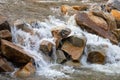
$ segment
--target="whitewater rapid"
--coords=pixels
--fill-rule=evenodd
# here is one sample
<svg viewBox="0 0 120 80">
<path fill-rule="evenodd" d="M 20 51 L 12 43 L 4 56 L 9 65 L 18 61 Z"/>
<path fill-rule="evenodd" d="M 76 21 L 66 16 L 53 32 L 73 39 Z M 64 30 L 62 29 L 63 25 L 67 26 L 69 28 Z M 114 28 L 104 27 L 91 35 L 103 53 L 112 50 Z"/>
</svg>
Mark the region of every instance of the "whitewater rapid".
<svg viewBox="0 0 120 80">
<path fill-rule="evenodd" d="M 85 35 L 87 39 L 87 44 L 92 44 L 97 45 L 104 44 L 108 45 L 108 47 L 106 55 L 107 59 L 106 62 L 109 62 L 103 65 L 97 64 L 93 64 L 87 63 L 87 53 L 83 54 L 82 58 L 80 60 L 81 64 L 82 62 L 82 67 L 85 67 L 90 68 L 96 71 L 96 70 L 99 71 L 109 73 L 115 73 L 119 74 L 120 72 L 120 52 L 120 47 L 116 45 L 114 45 L 107 39 L 105 39 L 96 35 L 86 32 L 88 31 L 83 31 L 76 23 L 74 18 L 75 16 L 76 15 L 70 16 L 66 15 L 64 21 L 60 20 L 53 16 L 49 16 L 49 19 L 45 19 L 45 21 L 43 22 L 37 21 L 31 25 L 27 23 L 23 20 L 26 24 L 30 28 L 34 31 L 34 34 L 32 35 L 29 33 L 27 33 L 19 29 L 16 29 L 16 27 L 12 27 L 12 31 L 13 43 L 14 43 L 22 47 L 28 52 L 30 53 L 29 55 L 33 56 L 35 60 L 36 70 L 36 74 L 39 75 L 43 75 L 49 77 L 69 77 L 68 75 L 64 74 L 64 71 L 68 71 L 68 73 L 71 69 L 71 72 L 69 73 L 73 73 L 75 69 L 71 68 L 73 67 L 63 66 L 64 67 L 60 70 L 55 70 L 50 68 L 50 67 L 55 65 L 58 63 L 46 61 L 43 57 L 42 53 L 43 52 L 39 51 L 39 47 L 42 40 L 48 40 L 55 44 L 54 42 L 54 38 L 53 38 L 51 33 L 51 29 L 60 26 L 62 26 L 70 28 L 72 31 L 70 35 L 76 34 L 79 35 Z M 19 36 L 23 41 L 21 45 L 21 43 L 18 39 Z M 55 59 L 57 58 L 54 54 L 53 56 L 53 58 Z M 54 51 L 52 52 L 54 53 Z"/>
</svg>

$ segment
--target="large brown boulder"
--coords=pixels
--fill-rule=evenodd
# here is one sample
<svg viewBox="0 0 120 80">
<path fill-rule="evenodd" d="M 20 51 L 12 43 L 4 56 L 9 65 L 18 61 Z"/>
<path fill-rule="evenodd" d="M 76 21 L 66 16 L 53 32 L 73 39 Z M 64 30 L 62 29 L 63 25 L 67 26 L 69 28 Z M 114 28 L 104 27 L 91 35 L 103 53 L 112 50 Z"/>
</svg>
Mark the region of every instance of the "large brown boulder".
<svg viewBox="0 0 120 80">
<path fill-rule="evenodd" d="M 109 14 L 102 12 L 87 12 L 89 13 L 85 12 L 80 12 L 76 15 L 75 19 L 77 23 L 82 29 L 86 29 L 87 31 L 91 33 L 96 34 L 105 38 L 111 39 L 110 40 L 110 41 L 116 44 L 118 43 L 118 41 L 114 34 L 113 35 L 112 31 L 117 28 L 116 25 L 116 23 L 114 17 L 113 17 Z"/>
<path fill-rule="evenodd" d="M 33 74 L 35 73 L 35 66 L 31 63 L 33 62 L 30 62 L 26 64 L 26 65 L 15 72 L 15 76 L 18 77 L 23 78 L 28 77 Z"/>
<path fill-rule="evenodd" d="M 11 31 L 10 24 L 8 22 L 7 17 L 1 16 L 0 14 L 0 30 L 7 30 Z"/>
<path fill-rule="evenodd" d="M 78 62 L 83 52 L 84 48 L 86 44 L 86 38 L 84 37 L 83 39 L 83 36 L 80 36 L 74 35 L 68 38 L 63 42 L 62 49 L 64 51 L 71 56 L 72 60 L 77 60 Z"/>
<path fill-rule="evenodd" d="M 9 64 L 6 59 L 5 59 L 0 56 L 0 72 L 13 72 L 14 71 L 14 67 Z"/>
<path fill-rule="evenodd" d="M 104 64 L 106 59 L 106 55 L 108 47 L 109 46 L 104 44 L 96 45 L 92 44 L 88 44 L 86 47 L 86 53 L 88 54 L 87 61 L 91 63 Z"/>
<path fill-rule="evenodd" d="M 28 53 L 25 51 L 23 51 L 25 50 L 20 47 L 10 42 L 5 40 L 1 40 L 1 47 L 2 55 L 4 56 L 9 60 L 18 64 L 19 65 L 25 64 L 32 60 L 32 57 L 28 54 L 30 53 Z"/>
</svg>

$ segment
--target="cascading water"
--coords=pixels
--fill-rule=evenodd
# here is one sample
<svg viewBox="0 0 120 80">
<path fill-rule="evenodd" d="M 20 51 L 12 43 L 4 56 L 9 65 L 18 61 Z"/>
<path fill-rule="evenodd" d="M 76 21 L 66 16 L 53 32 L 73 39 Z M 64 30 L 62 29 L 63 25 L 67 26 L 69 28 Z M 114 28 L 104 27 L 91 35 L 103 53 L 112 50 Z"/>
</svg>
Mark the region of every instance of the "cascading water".
<svg viewBox="0 0 120 80">
<path fill-rule="evenodd" d="M 36 73 L 40 75 L 44 75 L 48 77 L 57 77 L 55 76 L 63 77 L 67 77 L 69 76 L 65 75 L 63 71 L 66 70 L 66 68 L 62 68 L 64 69 L 60 71 L 59 71 L 51 69 L 50 67 L 51 65 L 55 65 L 57 63 L 53 63 L 45 61 L 45 59 L 44 59 L 41 51 L 39 51 L 39 44 L 40 44 L 42 40 L 48 40 L 55 44 L 53 40 L 54 40 L 51 33 L 51 29 L 58 26 L 64 26 L 70 28 L 72 31 L 70 35 L 74 34 L 81 35 L 85 35 L 87 39 L 87 44 L 93 44 L 97 45 L 102 44 L 106 44 L 108 45 L 108 49 L 106 54 L 107 59 L 106 62 L 108 62 L 104 65 L 92 64 L 87 63 L 87 56 L 86 52 L 82 57 L 81 60 L 80 60 L 84 67 L 92 68 L 92 69 L 106 72 L 113 73 L 120 73 L 120 56 L 119 51 L 120 53 L 120 47 L 116 45 L 112 45 L 108 39 L 104 39 L 96 35 L 94 35 L 85 31 L 81 30 L 76 24 L 74 17 L 76 15 L 71 16 L 67 16 L 64 22 L 59 19 L 57 19 L 53 16 L 49 16 L 49 19 L 44 22 L 39 22 L 39 21 L 32 24 L 31 25 L 27 24 L 29 28 L 33 29 L 34 33 L 32 36 L 30 33 L 27 33 L 19 29 L 16 29 L 16 27 L 12 27 L 12 30 L 13 42 L 18 45 L 22 47 L 31 54 L 28 54 L 32 56 L 33 56 L 35 60 L 36 69 Z M 54 59 L 56 59 L 55 51 L 53 51 L 54 56 L 53 54 Z M 19 37 L 23 40 L 22 45 L 19 39 Z M 72 69 L 71 73 L 75 70 L 69 67 L 67 67 L 67 68 L 68 69 Z M 55 48 L 54 46 L 54 50 L 56 50 Z"/>
</svg>

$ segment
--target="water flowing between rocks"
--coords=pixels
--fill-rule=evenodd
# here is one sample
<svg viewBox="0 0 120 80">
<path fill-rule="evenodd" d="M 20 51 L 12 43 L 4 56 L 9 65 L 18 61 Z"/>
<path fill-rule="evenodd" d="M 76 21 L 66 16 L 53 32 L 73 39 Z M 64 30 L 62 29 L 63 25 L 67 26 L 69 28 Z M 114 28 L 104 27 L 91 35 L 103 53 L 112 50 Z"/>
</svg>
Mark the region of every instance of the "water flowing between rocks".
<svg viewBox="0 0 120 80">
<path fill-rule="evenodd" d="M 86 46 L 84 52 L 84 53 L 79 61 L 82 65 L 81 64 L 81 68 L 86 69 L 91 69 L 94 71 L 98 71 L 102 72 L 106 74 L 114 74 L 112 75 L 120 74 L 120 53 L 120 49 L 119 45 L 115 45 L 111 43 L 109 39 L 106 39 L 94 34 L 89 33 L 85 30 L 82 30 L 76 23 L 75 19 L 75 15 L 70 16 L 68 15 L 64 15 L 64 17 L 62 19 L 52 15 L 50 15 L 48 19 L 46 19 L 43 21 L 37 21 L 31 24 L 27 23 L 24 19 L 22 20 L 30 29 L 34 31 L 32 34 L 26 32 L 20 29 L 17 29 L 16 26 L 11 26 L 12 39 L 13 43 L 21 47 L 30 54 L 27 54 L 31 56 L 34 58 L 35 62 L 36 71 L 36 75 L 43 76 L 50 78 L 54 80 L 56 80 L 53 78 L 70 78 L 72 77 L 68 74 L 72 74 L 77 71 L 77 69 L 65 65 L 61 65 L 57 63 L 56 62 L 57 57 L 55 53 L 56 48 L 54 40 L 54 38 L 52 35 L 51 30 L 54 28 L 61 26 L 66 27 L 71 29 L 71 34 L 68 36 L 75 34 L 79 36 L 79 35 L 83 35 L 87 38 L 87 42 L 86 44 L 98 45 L 105 44 L 103 45 L 108 45 L 108 49 L 106 51 L 106 62 L 104 65 L 98 64 L 91 64 L 87 62 L 87 59 L 88 55 L 86 51 Z M 49 41 L 54 44 L 52 54 L 52 58 L 55 60 L 53 61 L 47 60 L 45 56 L 44 56 L 42 51 L 39 50 L 40 46 L 40 43 L 44 40 L 45 40 Z M 59 15 L 59 9 L 57 8 L 52 8 L 54 7 L 50 8 L 56 15 Z M 78 72 L 81 74 L 85 74 L 89 75 L 89 73 L 85 72 Z M 89 0 L 82 0 L 82 2 L 89 2 Z M 0 3 L 5 2 L 5 1 L 0 0 Z M 22 42 L 18 39 L 21 38 L 22 40 Z M 56 66 L 58 66 L 58 69 L 56 69 Z M 68 1 L 70 0 L 66 0 L 64 1 Z M 43 2 L 45 2 L 44 0 Z M 91 72 L 90 74 L 92 74 Z M 72 2 L 73 0 L 71 1 Z M 77 0 L 74 0 L 75 1 Z"/>
<path fill-rule="evenodd" d="M 63 71 L 65 70 L 65 69 L 69 71 L 70 68 L 71 72 L 75 71 L 74 70 L 72 67 L 64 66 L 63 70 L 59 71 L 52 69 L 49 67 L 56 65 L 55 60 L 57 58 L 56 55 L 53 55 L 54 59 L 54 63 L 52 63 L 45 61 L 41 53 L 43 52 L 39 52 L 39 44 L 40 44 L 42 40 L 47 40 L 55 44 L 53 41 L 53 38 L 51 33 L 51 29 L 58 26 L 64 26 L 70 28 L 72 31 L 70 35 L 75 34 L 79 35 L 84 34 L 87 38 L 87 44 L 96 44 L 94 45 L 103 44 L 107 44 L 109 47 L 107 51 L 107 62 L 105 65 L 93 64 L 87 63 L 87 53 L 85 53 L 82 57 L 81 61 L 80 61 L 83 65 L 82 67 L 92 68 L 94 70 L 110 73 L 120 73 L 120 66 L 119 68 L 120 62 L 120 54 L 117 52 L 120 52 L 120 47 L 116 45 L 113 45 L 108 39 L 104 39 L 98 36 L 87 32 L 80 29 L 76 24 L 74 17 L 74 14 L 73 16 L 69 16 L 63 21 L 54 17 L 55 16 L 49 16 L 49 19 L 45 19 L 47 20 L 44 22 L 37 21 L 37 22 L 33 24 L 31 25 L 27 23 L 26 24 L 35 31 L 36 34 L 34 35 L 30 35 L 30 34 L 23 31 L 19 29 L 18 31 L 16 28 L 17 27 L 12 27 L 12 30 L 13 42 L 18 45 L 22 47 L 31 54 L 28 55 L 32 55 L 34 57 L 35 61 L 36 69 L 36 73 L 39 75 L 44 75 L 48 77 L 70 77 L 66 75 L 65 75 Z M 18 36 L 22 37 L 24 40 L 23 44 L 21 45 L 19 41 L 17 39 Z M 32 27 L 32 25 L 36 26 L 34 27 Z M 54 51 L 53 52 L 54 54 Z"/>
</svg>

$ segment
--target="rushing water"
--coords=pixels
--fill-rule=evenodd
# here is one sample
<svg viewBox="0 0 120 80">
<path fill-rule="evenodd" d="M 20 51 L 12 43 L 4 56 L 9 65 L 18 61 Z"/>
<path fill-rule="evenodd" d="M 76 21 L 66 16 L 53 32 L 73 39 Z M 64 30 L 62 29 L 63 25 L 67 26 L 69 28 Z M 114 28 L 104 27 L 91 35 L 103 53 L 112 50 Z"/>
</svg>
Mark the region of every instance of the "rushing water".
<svg viewBox="0 0 120 80">
<path fill-rule="evenodd" d="M 36 73 L 39 75 L 43 75 L 49 77 L 70 77 L 66 75 L 65 75 L 63 71 L 71 71 L 70 73 L 74 72 L 74 69 L 70 67 L 64 66 L 63 66 L 62 70 L 58 71 L 58 70 L 51 69 L 50 67 L 55 65 L 58 63 L 52 63 L 44 59 L 41 51 L 39 51 L 39 46 L 42 40 L 46 40 L 51 41 L 54 45 L 54 38 L 53 38 L 51 33 L 51 29 L 60 26 L 62 26 L 70 28 L 72 31 L 70 35 L 76 34 L 79 35 L 85 35 L 87 39 L 87 44 L 92 44 L 97 45 L 104 44 L 108 45 L 107 53 L 106 57 L 107 57 L 106 63 L 105 65 L 91 64 L 87 63 L 87 53 L 86 53 L 82 56 L 81 60 L 80 60 L 84 67 L 93 68 L 91 69 L 96 70 L 109 73 L 120 73 L 120 52 L 120 47 L 116 45 L 113 45 L 108 39 L 104 39 L 98 36 L 87 32 L 80 29 L 76 24 L 74 17 L 76 15 L 70 16 L 66 15 L 64 21 L 61 20 L 56 18 L 53 16 L 49 16 L 49 19 L 47 19 L 43 22 L 38 21 L 30 25 L 31 24 L 28 24 L 23 20 L 28 27 L 34 31 L 34 33 L 32 35 L 29 33 L 23 31 L 19 29 L 16 29 L 16 27 L 12 27 L 12 30 L 13 42 L 18 45 L 22 47 L 28 52 L 29 52 L 29 56 L 30 54 L 35 60 L 36 69 Z M 56 58 L 55 51 L 53 51 L 53 59 L 56 60 Z M 22 44 L 21 41 L 21 40 L 18 39 L 22 39 Z M 54 46 L 54 50 L 57 50 L 55 48 Z"/>
</svg>

